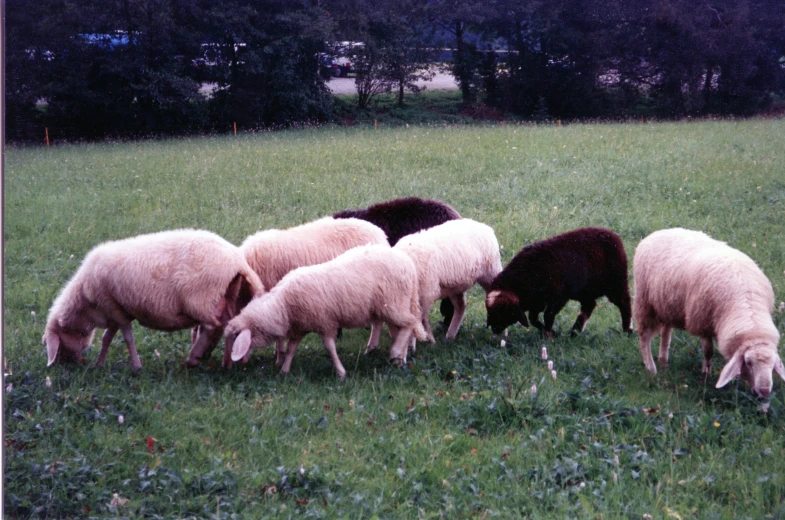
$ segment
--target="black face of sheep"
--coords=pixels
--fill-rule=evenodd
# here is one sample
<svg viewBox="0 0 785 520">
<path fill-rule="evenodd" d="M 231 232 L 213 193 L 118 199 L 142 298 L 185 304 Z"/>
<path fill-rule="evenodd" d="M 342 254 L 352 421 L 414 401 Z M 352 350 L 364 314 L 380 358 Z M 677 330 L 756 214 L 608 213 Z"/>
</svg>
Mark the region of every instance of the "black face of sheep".
<svg viewBox="0 0 785 520">
<path fill-rule="evenodd" d="M 504 331 L 509 326 L 519 322 L 528 328 L 529 324 L 524 313 L 521 311 L 518 299 L 514 294 L 504 291 L 493 291 L 486 297 L 487 322 L 487 326 L 491 328 L 494 334 L 498 334 Z"/>
</svg>

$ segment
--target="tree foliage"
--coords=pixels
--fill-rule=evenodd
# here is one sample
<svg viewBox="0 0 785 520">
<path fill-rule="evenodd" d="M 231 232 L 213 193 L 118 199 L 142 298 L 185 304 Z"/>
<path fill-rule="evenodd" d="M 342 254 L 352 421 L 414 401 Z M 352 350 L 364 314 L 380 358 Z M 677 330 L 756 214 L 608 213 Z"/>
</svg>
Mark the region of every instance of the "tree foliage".
<svg viewBox="0 0 785 520">
<path fill-rule="evenodd" d="M 753 114 L 785 102 L 785 4 L 779 0 L 483 0 L 225 0 L 43 0 L 36 2 L 8 0 L 6 7 L 6 130 L 11 139 L 40 138 L 46 125 L 53 137 L 99 138 L 105 136 L 160 134 L 251 127 L 329 120 L 333 100 L 319 72 L 318 56 L 334 41 L 362 42 L 354 56 L 359 105 L 366 107 L 379 92 L 395 91 L 399 104 L 404 104 L 404 92 L 418 91 L 418 81 L 430 76 L 435 62 L 443 60 L 457 79 L 465 106 L 479 102 L 525 118 L 575 118 L 649 114 L 668 117 L 713 114 Z M 204 95 L 204 86 L 215 87 L 211 96 Z"/>
</svg>

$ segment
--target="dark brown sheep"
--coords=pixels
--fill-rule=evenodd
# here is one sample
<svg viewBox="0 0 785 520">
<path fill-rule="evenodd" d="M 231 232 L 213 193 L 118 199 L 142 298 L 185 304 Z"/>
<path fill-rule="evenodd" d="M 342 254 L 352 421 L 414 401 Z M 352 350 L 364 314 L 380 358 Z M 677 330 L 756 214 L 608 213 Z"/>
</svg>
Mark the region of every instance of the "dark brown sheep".
<svg viewBox="0 0 785 520">
<path fill-rule="evenodd" d="M 527 327 L 529 321 L 549 338 L 551 334 L 555 317 L 569 300 L 577 300 L 581 305 L 581 310 L 572 328 L 572 333 L 582 331 L 596 305 L 596 299 L 603 296 L 620 309 L 623 330 L 630 333 L 631 309 L 628 282 L 626 254 L 620 237 L 612 231 L 604 228 L 579 228 L 524 247 L 494 280 L 486 298 L 487 324 L 497 334 L 516 321 Z M 539 319 L 539 312 L 544 312 L 544 324 Z M 524 316 L 527 311 L 529 320 Z"/>
</svg>

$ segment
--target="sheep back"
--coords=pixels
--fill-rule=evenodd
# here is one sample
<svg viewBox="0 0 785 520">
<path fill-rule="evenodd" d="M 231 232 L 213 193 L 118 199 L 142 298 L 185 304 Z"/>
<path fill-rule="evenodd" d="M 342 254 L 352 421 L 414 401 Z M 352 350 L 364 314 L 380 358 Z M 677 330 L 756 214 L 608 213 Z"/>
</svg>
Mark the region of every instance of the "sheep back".
<svg viewBox="0 0 785 520">
<path fill-rule="evenodd" d="M 405 237 L 393 248 L 405 253 L 412 259 L 417 270 L 421 304 L 429 307 L 438 299 L 465 292 L 476 282 L 486 289 L 501 270 L 501 262 L 498 242 L 492 227 L 469 219 L 461 219 L 447 222 Z"/>
<path fill-rule="evenodd" d="M 269 230 L 261 231 L 246 238 L 241 247 L 246 259 L 251 267 L 259 276 L 266 288 L 272 288 L 289 272 L 296 268 L 318 264 L 331 260 L 352 248 L 368 244 L 383 244 L 387 242 L 387 237 L 381 229 L 371 223 L 358 219 L 337 219 L 327 217 L 284 230 Z"/>
<path fill-rule="evenodd" d="M 356 218 L 365 220 L 379 227 L 386 233 L 389 242 L 392 247 L 403 237 L 438 225 L 451 220 L 461 219 L 461 215 L 449 205 L 441 201 L 416 197 L 407 197 L 376 204 L 360 210 L 347 210 L 336 213 L 332 216 L 337 219 Z"/>
</svg>

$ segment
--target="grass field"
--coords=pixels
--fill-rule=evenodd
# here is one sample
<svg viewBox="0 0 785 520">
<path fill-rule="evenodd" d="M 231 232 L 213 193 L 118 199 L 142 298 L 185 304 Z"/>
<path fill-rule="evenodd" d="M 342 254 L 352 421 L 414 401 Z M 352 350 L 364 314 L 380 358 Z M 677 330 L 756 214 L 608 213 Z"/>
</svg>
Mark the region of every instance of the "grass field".
<svg viewBox="0 0 785 520">
<path fill-rule="evenodd" d="M 653 378 L 644 371 L 635 337 L 621 335 L 618 310 L 604 300 L 579 338 L 564 334 L 546 344 L 558 375 L 554 381 L 540 355 L 544 339 L 520 327 L 511 328 L 505 349 L 486 327 L 481 289 L 470 291 L 467 317 L 456 342 L 421 346 L 409 368 L 388 367 L 385 355 L 362 355 L 367 331 L 346 331 L 337 348 L 348 373 L 347 381 L 339 382 L 318 337 L 311 335 L 301 345 L 288 378 L 276 374 L 272 349 L 256 351 L 249 365 L 229 371 L 218 368 L 219 356 L 193 370 L 182 366 L 191 341 L 187 331 L 170 334 L 134 328 L 144 368 L 138 376 L 129 370 L 127 350 L 118 335 L 103 370 L 92 367 L 98 349 L 87 351 L 88 365 L 48 367 L 40 341 L 49 305 L 89 249 L 101 241 L 176 227 L 205 227 L 236 243 L 258 229 L 298 224 L 339 210 L 412 194 L 446 200 L 466 216 L 493 226 L 500 241 L 504 264 L 525 244 L 584 225 L 610 226 L 622 236 L 630 259 L 639 240 L 656 229 L 679 226 L 702 230 L 749 254 L 771 279 L 778 304 L 785 299 L 785 120 L 553 126 L 426 127 L 297 131 L 227 137 L 6 149 L 4 251 L 4 500 L 8 517 L 259 518 L 263 517 L 368 518 L 781 518 L 785 516 L 785 383 L 777 378 L 767 413 L 741 382 L 717 391 L 713 386 L 723 362 L 718 358 L 710 385 L 702 383 L 698 339 L 675 332 L 671 366 Z M 566 332 L 579 310 L 572 301 L 557 318 L 557 328 Z M 775 311 L 775 323 L 785 333 L 785 313 Z M 385 333 L 380 351 L 386 353 L 390 340 Z"/>
</svg>

